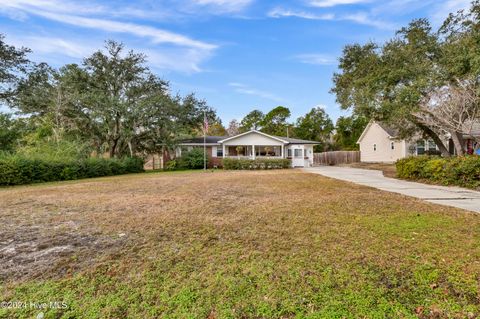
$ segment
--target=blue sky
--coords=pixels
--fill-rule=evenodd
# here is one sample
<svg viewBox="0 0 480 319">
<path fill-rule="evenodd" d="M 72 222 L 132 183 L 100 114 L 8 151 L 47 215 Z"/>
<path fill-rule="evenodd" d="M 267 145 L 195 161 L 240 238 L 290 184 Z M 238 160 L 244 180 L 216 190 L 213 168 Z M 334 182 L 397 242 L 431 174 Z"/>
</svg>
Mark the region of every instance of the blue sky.
<svg viewBox="0 0 480 319">
<path fill-rule="evenodd" d="M 154 72 L 170 82 L 173 92 L 184 94 L 194 92 L 215 108 L 226 126 L 231 119 L 240 119 L 251 110 L 258 109 L 266 112 L 278 105 L 289 107 L 292 112 L 291 122 L 315 106 L 322 105 L 333 119 L 345 113 L 336 105 L 334 96 L 329 93 L 338 58 L 344 46 L 353 43 L 364 43 L 370 40 L 381 42 L 393 36 L 395 31 L 415 18 L 427 17 L 437 26 L 449 13 L 469 6 L 469 0 L 295 0 L 288 1 L 242 0 L 168 0 L 114 1 L 91 0 L 81 1 L 59 0 L 0 0 L 0 32 L 5 33 L 7 43 L 31 48 L 34 52 L 31 58 L 37 62 L 44 61 L 57 67 L 67 63 L 80 63 L 82 58 L 102 47 L 106 38 L 124 42 L 127 48 L 148 54 L 150 66 Z"/>
</svg>

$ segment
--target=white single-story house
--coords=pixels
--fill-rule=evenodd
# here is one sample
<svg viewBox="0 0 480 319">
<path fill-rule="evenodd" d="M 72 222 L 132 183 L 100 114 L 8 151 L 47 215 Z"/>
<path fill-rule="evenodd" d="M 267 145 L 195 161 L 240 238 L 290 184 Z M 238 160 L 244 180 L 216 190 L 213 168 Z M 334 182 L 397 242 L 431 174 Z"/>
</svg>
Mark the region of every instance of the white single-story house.
<svg viewBox="0 0 480 319">
<path fill-rule="evenodd" d="M 291 163 L 292 167 L 309 167 L 313 165 L 313 146 L 320 143 L 315 141 L 311 141 L 285 137 L 274 136 L 256 130 L 252 130 L 233 136 L 206 136 L 205 143 L 209 160 L 211 166 L 221 166 L 221 159 L 226 158 L 252 159 L 261 158 L 284 158 L 291 159 Z M 204 137 L 197 137 L 190 139 L 183 140 L 177 146 L 175 154 L 179 158 L 183 152 L 187 152 L 196 147 L 204 147 Z"/>
<path fill-rule="evenodd" d="M 433 140 L 421 138 L 421 137 L 410 139 L 412 140 L 400 139 L 398 136 L 398 131 L 381 122 L 372 120 L 368 124 L 356 143 L 360 145 L 361 162 L 380 162 L 391 163 L 397 160 L 408 156 L 412 156 L 438 152 L 438 148 Z M 465 136 L 465 151 L 472 154 L 476 146 L 474 141 L 471 137 Z M 450 153 L 454 154 L 454 149 L 452 141 L 446 136 L 444 142 L 448 148 Z"/>
</svg>

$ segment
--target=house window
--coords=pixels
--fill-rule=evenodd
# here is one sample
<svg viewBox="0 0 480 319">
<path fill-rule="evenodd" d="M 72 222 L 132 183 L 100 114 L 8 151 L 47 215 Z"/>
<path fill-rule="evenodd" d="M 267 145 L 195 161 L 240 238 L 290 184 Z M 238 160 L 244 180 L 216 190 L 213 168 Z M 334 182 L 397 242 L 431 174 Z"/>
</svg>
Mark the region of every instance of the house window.
<svg viewBox="0 0 480 319">
<path fill-rule="evenodd" d="M 373 150 L 376 151 L 377 149 L 377 145 L 375 144 L 373 144 Z"/>
<path fill-rule="evenodd" d="M 425 140 L 418 140 L 417 142 L 416 151 L 417 155 L 424 155 L 425 153 Z"/>
<path fill-rule="evenodd" d="M 255 152 L 256 156 L 271 156 L 269 157 L 281 156 L 281 147 L 279 146 L 256 146 L 255 148 Z"/>
<path fill-rule="evenodd" d="M 191 147 L 185 146 L 181 146 L 180 149 L 179 156 L 181 156 L 187 153 L 191 150 Z"/>
<path fill-rule="evenodd" d="M 287 155 L 288 157 L 292 157 L 292 150 L 290 149 L 287 150 Z"/>
<path fill-rule="evenodd" d="M 395 143 L 393 142 L 391 142 L 391 150 L 394 150 L 395 148 Z"/>
<path fill-rule="evenodd" d="M 302 157 L 302 149 L 296 149 L 295 148 L 294 153 L 295 158 L 299 158 Z"/>
<path fill-rule="evenodd" d="M 223 147 L 217 147 L 216 153 L 217 157 L 223 157 Z"/>
<path fill-rule="evenodd" d="M 437 150 L 437 146 L 435 142 L 432 140 L 428 140 L 428 150 L 433 151 L 433 150 Z"/>
</svg>

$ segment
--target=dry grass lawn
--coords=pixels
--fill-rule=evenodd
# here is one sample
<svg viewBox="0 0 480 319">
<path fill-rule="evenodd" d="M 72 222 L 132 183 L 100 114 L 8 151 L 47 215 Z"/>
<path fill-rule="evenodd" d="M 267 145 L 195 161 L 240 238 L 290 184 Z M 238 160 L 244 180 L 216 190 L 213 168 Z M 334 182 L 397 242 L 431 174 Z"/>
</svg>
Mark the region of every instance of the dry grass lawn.
<svg viewBox="0 0 480 319">
<path fill-rule="evenodd" d="M 32 318 L 42 311 L 46 318 L 464 318 L 474 318 L 480 314 L 480 219 L 478 215 L 360 186 L 297 171 L 229 172 L 182 172 L 145 174 L 0 189 L 0 301 L 6 301 L 0 309 L 0 318 Z M 65 302 L 66 308 L 48 304 L 44 309 L 35 309 L 36 303 Z M 12 301 L 31 303 L 19 309 L 12 309 Z"/>
</svg>

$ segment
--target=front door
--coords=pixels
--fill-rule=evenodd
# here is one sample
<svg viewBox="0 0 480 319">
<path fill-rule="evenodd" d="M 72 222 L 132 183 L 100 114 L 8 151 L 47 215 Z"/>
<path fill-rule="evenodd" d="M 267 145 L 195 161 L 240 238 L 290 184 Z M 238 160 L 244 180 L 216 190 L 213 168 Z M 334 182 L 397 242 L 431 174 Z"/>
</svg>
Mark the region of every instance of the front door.
<svg viewBox="0 0 480 319">
<path fill-rule="evenodd" d="M 293 153 L 292 166 L 295 167 L 304 167 L 304 161 L 303 148 L 299 147 L 293 147 Z"/>
</svg>

